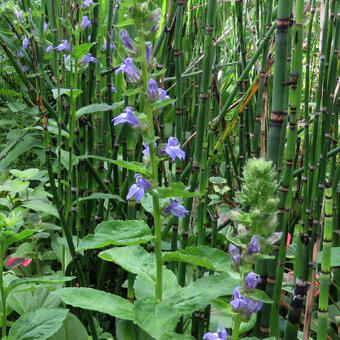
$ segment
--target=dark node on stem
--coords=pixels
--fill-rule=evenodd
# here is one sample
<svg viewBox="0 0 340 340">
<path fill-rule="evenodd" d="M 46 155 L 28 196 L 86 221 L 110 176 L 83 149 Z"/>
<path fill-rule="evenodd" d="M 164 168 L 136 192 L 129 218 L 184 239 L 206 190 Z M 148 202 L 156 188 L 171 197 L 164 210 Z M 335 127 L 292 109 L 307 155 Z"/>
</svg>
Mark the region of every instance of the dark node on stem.
<svg viewBox="0 0 340 340">
<path fill-rule="evenodd" d="M 95 221 L 98 225 L 101 221 L 102 222 L 103 219 L 99 216 L 96 215 L 94 218 Z"/>
<path fill-rule="evenodd" d="M 73 186 L 72 185 L 71 190 L 74 194 L 77 190 L 77 188 Z"/>
<path fill-rule="evenodd" d="M 178 57 L 179 56 L 183 53 L 182 51 L 178 50 L 174 50 L 174 56 Z"/>
<path fill-rule="evenodd" d="M 182 115 L 183 111 L 183 109 L 181 108 L 176 108 L 175 113 L 177 115 Z"/>
<path fill-rule="evenodd" d="M 288 186 L 282 185 L 281 187 L 281 191 L 286 192 L 288 192 L 289 188 Z"/>
<path fill-rule="evenodd" d="M 275 283 L 275 278 L 267 277 L 266 280 L 267 284 L 274 285 Z"/>
<path fill-rule="evenodd" d="M 106 178 L 104 180 L 104 184 L 107 185 L 110 183 L 110 180 Z"/>
<path fill-rule="evenodd" d="M 305 233 L 301 233 L 300 236 L 301 242 L 307 246 L 309 245 L 310 241 L 310 237 L 309 235 Z"/>
<path fill-rule="evenodd" d="M 183 231 L 182 230 L 181 235 L 183 238 L 188 238 L 189 232 L 187 231 Z"/>
<path fill-rule="evenodd" d="M 177 167 L 176 170 L 176 174 L 180 175 L 182 172 L 182 168 L 181 167 Z"/>
<path fill-rule="evenodd" d="M 269 334 L 269 330 L 271 330 L 267 327 L 260 326 L 260 331 L 265 334 Z"/>
<path fill-rule="evenodd" d="M 208 99 L 209 95 L 208 97 L 208 94 L 202 93 L 200 93 L 199 97 L 201 97 L 199 98 L 203 100 L 203 101 Z"/>
<path fill-rule="evenodd" d="M 277 19 L 277 23 L 276 21 L 277 27 L 278 32 L 277 30 L 278 35 L 279 34 L 283 32 L 281 31 L 287 30 L 289 27 L 291 22 L 290 18 L 285 18 L 287 19 Z"/>
<path fill-rule="evenodd" d="M 76 211 L 77 213 L 77 207 L 76 206 L 72 206 L 71 209 L 71 211 L 75 213 Z"/>
<path fill-rule="evenodd" d="M 275 126 L 279 128 L 281 127 L 283 119 L 284 114 L 285 115 L 284 111 L 278 111 L 276 112 L 272 111 L 271 116 L 270 123 L 271 121 L 272 126 Z"/>
<path fill-rule="evenodd" d="M 210 34 L 211 35 L 213 31 L 214 27 L 211 25 L 206 25 L 205 28 L 205 32 L 206 34 Z"/>
<path fill-rule="evenodd" d="M 175 231 L 178 231 L 178 224 L 173 224 L 172 228 L 174 232 Z"/>
</svg>

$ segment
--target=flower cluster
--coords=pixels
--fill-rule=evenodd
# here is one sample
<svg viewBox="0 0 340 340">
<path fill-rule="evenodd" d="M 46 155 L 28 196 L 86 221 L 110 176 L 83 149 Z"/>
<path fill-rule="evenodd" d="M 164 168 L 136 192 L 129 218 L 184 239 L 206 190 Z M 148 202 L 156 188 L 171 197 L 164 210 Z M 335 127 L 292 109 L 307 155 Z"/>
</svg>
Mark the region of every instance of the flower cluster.
<svg viewBox="0 0 340 340">
<path fill-rule="evenodd" d="M 153 79 L 151 78 L 148 83 L 148 94 L 151 100 L 153 101 L 159 98 L 161 101 L 165 99 L 171 99 L 170 96 L 167 95 L 167 91 L 161 88 L 159 88 L 157 82 Z M 174 103 L 173 104 L 174 106 Z"/>
<path fill-rule="evenodd" d="M 209 332 L 204 334 L 203 339 L 204 340 L 226 340 L 228 335 L 226 329 L 222 328 L 223 327 L 218 327 L 218 328 L 217 332 Z"/>
<path fill-rule="evenodd" d="M 253 235 L 249 243 L 249 244 L 248 248 L 246 252 L 243 252 L 244 256 L 256 254 L 260 252 L 260 241 L 258 237 L 254 235 Z M 241 264 L 242 258 L 241 249 L 233 244 L 230 244 L 228 250 L 228 251 L 231 256 L 232 260 L 236 266 L 242 265 Z"/>
</svg>

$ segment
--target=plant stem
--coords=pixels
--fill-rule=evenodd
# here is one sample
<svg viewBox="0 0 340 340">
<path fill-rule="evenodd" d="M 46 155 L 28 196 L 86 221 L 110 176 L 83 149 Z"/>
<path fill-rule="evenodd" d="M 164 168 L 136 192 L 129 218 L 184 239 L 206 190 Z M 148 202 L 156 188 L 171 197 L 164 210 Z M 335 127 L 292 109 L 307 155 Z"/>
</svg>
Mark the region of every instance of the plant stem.
<svg viewBox="0 0 340 340">
<path fill-rule="evenodd" d="M 238 340 L 239 336 L 240 324 L 241 326 L 242 319 L 242 315 L 239 313 L 238 313 L 234 320 L 234 323 L 232 331 L 232 339 L 234 340 Z"/>
</svg>

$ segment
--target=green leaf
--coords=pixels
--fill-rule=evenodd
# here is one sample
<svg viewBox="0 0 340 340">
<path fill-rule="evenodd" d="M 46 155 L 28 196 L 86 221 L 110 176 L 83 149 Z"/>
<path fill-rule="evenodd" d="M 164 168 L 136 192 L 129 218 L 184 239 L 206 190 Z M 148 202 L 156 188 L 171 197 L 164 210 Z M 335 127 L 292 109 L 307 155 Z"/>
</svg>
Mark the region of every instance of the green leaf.
<svg viewBox="0 0 340 340">
<path fill-rule="evenodd" d="M 333 247 L 331 248 L 330 263 L 331 267 L 339 267 L 340 265 L 340 247 Z M 318 263 L 322 263 L 322 261 L 323 251 L 321 250 L 318 255 L 317 260 Z"/>
<path fill-rule="evenodd" d="M 123 203 L 126 202 L 120 196 L 116 195 L 109 194 L 105 193 L 92 193 L 91 195 L 86 197 L 82 197 L 78 199 L 79 202 L 89 200 L 105 199 L 103 200 L 109 199 L 113 199 Z M 74 204 L 78 201 L 74 201 L 73 204 Z"/>
<path fill-rule="evenodd" d="M 95 235 L 89 235 L 82 239 L 79 245 L 78 250 L 83 250 L 101 248 L 110 245 L 132 245 L 144 243 L 154 239 L 149 226 L 145 222 L 141 220 L 128 220 L 124 221 L 116 220 L 112 220 L 103 222 L 96 227 L 95 231 Z"/>
<path fill-rule="evenodd" d="M 124 102 L 125 101 L 121 101 L 119 102 L 112 104 L 114 105 L 109 105 L 105 103 L 95 104 L 88 105 L 81 108 L 76 111 L 76 120 L 85 114 L 88 114 L 98 112 L 102 112 L 106 111 L 113 110 L 121 106 L 123 106 Z"/>
<path fill-rule="evenodd" d="M 226 179 L 221 177 L 210 177 L 209 180 L 212 184 L 221 185 L 226 183 Z"/>
<path fill-rule="evenodd" d="M 138 162 L 132 161 L 114 160 L 113 163 L 117 165 L 141 174 L 145 175 L 150 176 L 150 173 L 147 167 L 144 165 Z"/>
<path fill-rule="evenodd" d="M 131 321 L 129 320 L 121 320 L 121 319 L 116 321 L 116 335 L 118 340 L 154 340 L 154 338 L 152 337 L 143 330 L 138 326 Z"/>
<path fill-rule="evenodd" d="M 119 28 L 131 25 L 134 25 L 135 23 L 136 22 L 132 19 L 128 19 L 120 23 L 115 25 L 115 27 Z"/>
<path fill-rule="evenodd" d="M 250 291 L 245 295 L 250 298 L 257 301 L 261 301 L 261 302 L 270 304 L 274 302 L 273 301 L 264 291 L 258 289 L 254 289 Z"/>
<path fill-rule="evenodd" d="M 0 185 L 0 191 L 7 191 L 14 194 L 21 192 L 25 190 L 29 187 L 29 182 L 27 181 L 23 181 L 19 179 L 16 179 L 12 180 L 7 180 L 4 184 Z"/>
<path fill-rule="evenodd" d="M 155 257 L 154 253 L 148 253 L 145 249 L 137 245 L 135 246 L 121 247 L 117 247 L 106 250 L 101 252 L 98 256 L 105 261 L 109 261 L 114 262 L 119 265 L 124 269 L 132 273 L 139 275 L 154 284 L 156 283 L 156 264 Z"/>
<path fill-rule="evenodd" d="M 135 89 L 131 89 L 127 90 L 122 94 L 125 96 L 130 96 L 138 94 L 142 92 L 144 90 L 141 88 L 137 88 Z"/>
<path fill-rule="evenodd" d="M 84 43 L 79 45 L 74 48 L 73 53 L 74 58 L 80 58 L 86 55 L 91 49 L 93 45 L 93 43 Z"/>
<path fill-rule="evenodd" d="M 24 278 L 16 279 L 12 281 L 11 282 L 6 289 L 6 293 L 8 294 L 15 288 L 19 286 L 24 284 L 35 283 L 56 284 L 58 284 L 73 280 L 75 278 L 73 277 L 69 277 L 56 275 L 52 275 L 50 276 L 45 276 L 33 278 L 28 278 L 30 277 Z"/>
<path fill-rule="evenodd" d="M 64 259 L 64 265 L 66 270 L 68 266 L 73 260 L 72 256 L 69 249 L 67 242 L 65 237 L 61 237 L 58 233 L 56 233 L 52 236 L 51 241 L 51 246 L 54 253 L 56 257 L 60 262 L 61 264 Z M 77 240 L 76 236 L 73 236 L 73 242 L 76 246 Z"/>
<path fill-rule="evenodd" d="M 29 312 L 18 319 L 16 321 L 12 326 L 9 332 L 9 340 L 44 340 L 56 333 L 61 326 L 67 315 L 68 310 L 64 309 L 38 309 L 37 311 Z"/>
<path fill-rule="evenodd" d="M 18 242 L 32 235 L 35 231 L 27 229 L 15 234 L 7 234 L 5 240 L 5 247 L 7 248 L 11 245 L 16 242 Z"/>
<path fill-rule="evenodd" d="M 23 171 L 21 171 L 16 169 L 12 169 L 11 168 L 10 173 L 16 177 L 18 177 L 24 180 L 31 179 L 35 177 L 39 172 L 39 169 L 35 168 L 30 168 L 32 169 L 27 169 Z"/>
<path fill-rule="evenodd" d="M 135 318 L 134 322 L 156 339 L 159 339 L 164 333 L 173 332 L 175 328 L 180 317 L 180 314 L 176 313 L 172 307 L 164 302 L 159 303 L 153 298 L 144 298 L 135 302 Z"/>
<path fill-rule="evenodd" d="M 130 302 L 122 298 L 122 297 L 105 292 L 90 288 L 80 288 L 61 288 L 52 293 L 55 294 L 65 303 L 77 307 L 89 310 L 97 311 L 103 313 L 119 318 L 129 320 L 134 320 L 133 306 Z"/>
<path fill-rule="evenodd" d="M 162 99 L 164 100 L 160 100 L 152 104 L 153 107 L 160 108 L 165 107 L 175 102 L 175 99 Z"/>
<path fill-rule="evenodd" d="M 39 200 L 32 200 L 23 204 L 23 206 L 29 209 L 39 212 L 46 213 L 52 215 L 57 218 L 59 218 L 59 215 L 57 209 L 52 206 L 53 205 Z"/>
<path fill-rule="evenodd" d="M 47 339 L 48 340 L 88 340 L 89 338 L 86 329 L 79 319 L 74 314 L 69 312 L 64 323 L 60 329 L 52 336 Z M 66 334 L 67 332 L 67 336 L 66 338 Z M 66 325 L 66 330 L 65 328 Z"/>
<path fill-rule="evenodd" d="M 161 336 L 160 340 L 195 340 L 195 338 L 189 335 L 185 335 L 176 333 L 166 333 Z"/>
<path fill-rule="evenodd" d="M 176 261 L 189 263 L 195 265 L 201 266 L 215 271 L 224 272 L 228 273 L 228 272 L 232 271 L 231 267 L 230 256 L 224 252 L 215 248 L 211 248 L 206 246 L 198 246 L 200 247 L 195 247 L 183 249 L 173 252 L 165 253 L 163 256 L 163 262 L 172 261 Z"/>
<path fill-rule="evenodd" d="M 158 188 L 157 191 L 159 195 L 160 198 L 173 197 L 192 197 L 200 195 L 198 193 L 190 192 L 186 189 L 183 183 L 171 183 L 169 187 L 165 188 L 165 187 Z"/>
<path fill-rule="evenodd" d="M 60 89 L 60 96 L 63 95 L 71 96 L 71 89 L 61 88 Z M 74 98 L 75 98 L 84 92 L 80 89 L 73 89 L 72 93 Z M 58 98 L 58 88 L 53 88 L 55 89 L 52 89 L 53 98 L 56 99 Z"/>
</svg>

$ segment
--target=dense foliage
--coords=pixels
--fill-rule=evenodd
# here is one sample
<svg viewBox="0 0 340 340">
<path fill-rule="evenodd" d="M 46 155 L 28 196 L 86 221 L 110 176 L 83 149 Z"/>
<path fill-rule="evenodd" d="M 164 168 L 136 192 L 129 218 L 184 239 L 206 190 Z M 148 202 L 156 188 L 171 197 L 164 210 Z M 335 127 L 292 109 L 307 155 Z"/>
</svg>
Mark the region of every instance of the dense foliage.
<svg viewBox="0 0 340 340">
<path fill-rule="evenodd" d="M 339 90 L 340 1 L 336 0 L 175 1 L 109 0 L 9 0 L 0 2 L 0 250 L 1 340 L 82 340 L 91 339 L 140 340 L 337 339 L 340 335 L 340 240 L 339 217 L 340 178 L 338 134 Z"/>
</svg>

